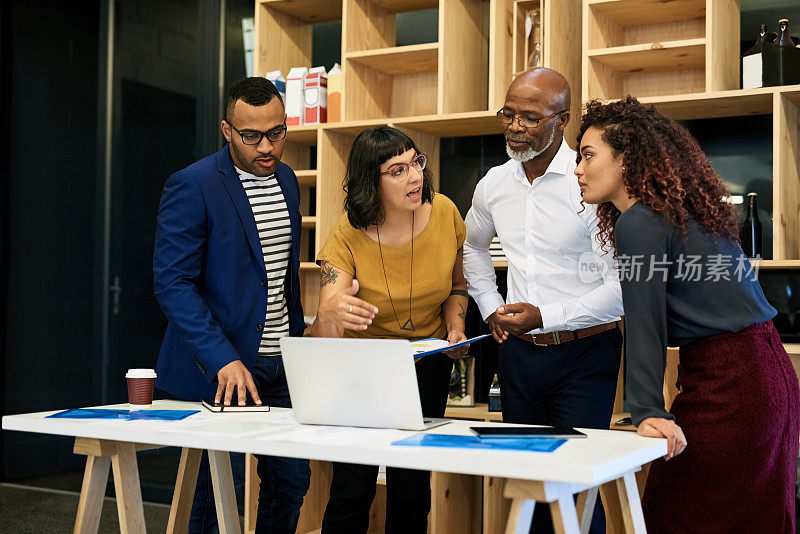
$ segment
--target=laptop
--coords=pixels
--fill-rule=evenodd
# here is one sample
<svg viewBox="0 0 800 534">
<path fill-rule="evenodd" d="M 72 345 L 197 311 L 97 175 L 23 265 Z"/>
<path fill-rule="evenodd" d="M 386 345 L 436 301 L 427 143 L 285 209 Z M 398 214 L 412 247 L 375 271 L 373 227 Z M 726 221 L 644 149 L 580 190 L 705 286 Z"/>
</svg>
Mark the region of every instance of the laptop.
<svg viewBox="0 0 800 534">
<path fill-rule="evenodd" d="M 399 340 L 285 337 L 280 339 L 280 344 L 288 387 L 296 420 L 303 424 L 312 424 L 412 430 L 424 430 L 447 423 L 446 419 L 423 419 L 414 362 L 414 351 L 409 340 Z"/>
</svg>

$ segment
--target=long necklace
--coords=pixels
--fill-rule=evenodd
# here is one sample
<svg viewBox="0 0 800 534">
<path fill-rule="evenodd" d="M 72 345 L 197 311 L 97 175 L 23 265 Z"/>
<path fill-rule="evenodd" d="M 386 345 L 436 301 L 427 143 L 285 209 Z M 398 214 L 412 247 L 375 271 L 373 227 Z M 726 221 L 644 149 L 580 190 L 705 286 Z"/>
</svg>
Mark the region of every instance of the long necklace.
<svg viewBox="0 0 800 534">
<path fill-rule="evenodd" d="M 380 257 L 387 290 L 392 308 L 398 325 L 402 330 L 415 331 L 415 328 L 411 317 L 412 313 L 413 270 L 413 245 L 414 223 L 414 213 L 412 210 L 411 253 L 409 303 L 409 316 L 406 322 L 401 325 L 399 319 L 396 309 L 393 302 L 389 288 L 388 279 L 383 258 L 379 230 L 379 225 L 376 225 L 376 231 L 378 239 Z"/>
</svg>

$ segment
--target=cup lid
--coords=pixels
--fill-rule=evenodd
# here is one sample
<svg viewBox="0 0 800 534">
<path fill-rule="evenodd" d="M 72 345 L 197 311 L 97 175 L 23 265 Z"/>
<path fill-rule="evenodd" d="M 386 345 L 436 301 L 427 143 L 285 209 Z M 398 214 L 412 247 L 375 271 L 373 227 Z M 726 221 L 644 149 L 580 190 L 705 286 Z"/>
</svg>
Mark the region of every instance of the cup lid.
<svg viewBox="0 0 800 534">
<path fill-rule="evenodd" d="M 156 378 L 157 376 L 154 369 L 149 369 L 140 368 L 136 369 L 129 369 L 125 376 L 127 378 Z"/>
</svg>

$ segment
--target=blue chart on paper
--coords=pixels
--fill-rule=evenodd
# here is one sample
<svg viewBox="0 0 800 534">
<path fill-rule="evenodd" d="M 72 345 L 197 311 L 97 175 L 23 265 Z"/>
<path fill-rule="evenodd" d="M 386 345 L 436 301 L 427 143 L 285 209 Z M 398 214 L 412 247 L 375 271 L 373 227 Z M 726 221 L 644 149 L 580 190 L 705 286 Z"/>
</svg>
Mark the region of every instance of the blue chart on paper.
<svg viewBox="0 0 800 534">
<path fill-rule="evenodd" d="M 154 420 L 177 421 L 199 412 L 199 410 L 145 410 L 137 411 L 106 409 L 70 409 L 47 416 L 47 418 L 99 419 L 134 420 Z"/>
<path fill-rule="evenodd" d="M 433 434 L 425 434 L 421 433 L 392 443 L 392 445 L 463 448 L 480 449 L 512 450 L 551 453 L 567 441 L 563 439 L 548 438 L 496 439 L 480 439 L 474 436 Z"/>
</svg>

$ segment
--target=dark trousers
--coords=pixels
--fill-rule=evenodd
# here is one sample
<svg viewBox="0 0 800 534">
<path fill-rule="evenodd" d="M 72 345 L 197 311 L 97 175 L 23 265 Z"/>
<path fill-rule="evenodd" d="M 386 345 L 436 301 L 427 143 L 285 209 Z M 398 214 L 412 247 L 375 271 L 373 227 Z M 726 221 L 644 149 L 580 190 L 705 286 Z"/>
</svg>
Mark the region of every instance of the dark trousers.
<svg viewBox="0 0 800 534">
<path fill-rule="evenodd" d="M 618 328 L 588 337 L 554 346 L 540 347 L 511 335 L 499 348 L 499 373 L 503 418 L 504 422 L 543 425 L 608 429 L 612 413 L 621 355 L 622 336 Z M 531 532 L 537 534 L 554 532 L 549 508 L 543 504 L 536 504 Z M 601 534 L 605 532 L 605 518 L 601 502 L 598 498 L 592 520 L 591 533 Z"/>
<path fill-rule="evenodd" d="M 369 511 L 375 495 L 378 466 L 334 463 L 329 502 L 326 507 L 322 527 L 322 534 L 362 534 L 367 532 L 369 525 Z M 388 467 L 386 475 L 387 496 L 385 534 L 425 534 L 427 530 L 427 519 L 430 508 L 430 472 Z M 425 357 L 415 364 L 423 416 L 439 418 L 444 416 L 447 399 L 449 380 L 453 360 L 441 354 Z"/>
<path fill-rule="evenodd" d="M 310 468 L 307 460 L 257 455 L 257 471 L 260 478 L 256 532 L 260 534 L 294 534 L 303 500 L 310 484 Z M 277 407 L 291 407 L 288 389 L 281 357 L 257 357 L 252 375 L 262 402 Z M 210 534 L 219 532 L 208 459 L 204 450 L 200 468 L 190 518 L 189 532 L 195 534 Z M 231 459 L 235 486 L 243 486 L 244 472 L 243 455 L 232 455 Z"/>
</svg>

